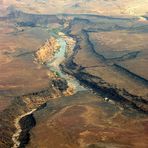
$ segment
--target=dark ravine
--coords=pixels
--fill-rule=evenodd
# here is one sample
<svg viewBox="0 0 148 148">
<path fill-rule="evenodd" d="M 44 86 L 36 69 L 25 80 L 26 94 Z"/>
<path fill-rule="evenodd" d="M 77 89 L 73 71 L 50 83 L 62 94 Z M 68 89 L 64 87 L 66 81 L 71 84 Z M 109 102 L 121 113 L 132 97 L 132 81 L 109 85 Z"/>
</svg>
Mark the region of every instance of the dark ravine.
<svg viewBox="0 0 148 148">
<path fill-rule="evenodd" d="M 11 147 L 13 146 L 12 136 L 15 131 L 15 127 L 13 123 L 14 119 L 15 121 L 16 116 L 18 116 L 22 113 L 20 112 L 26 112 L 29 110 L 26 107 L 26 105 L 21 98 L 22 97 L 14 97 L 13 101 L 12 99 L 12 104 L 6 109 L 2 111 L 4 112 L 1 112 L 0 116 L 1 130 L 0 137 L 2 145 L 0 145 L 4 148 Z"/>
<path fill-rule="evenodd" d="M 23 112 L 24 114 L 31 111 L 30 110 L 35 107 L 35 108 L 39 109 L 43 107 L 45 102 L 50 99 L 52 99 L 56 92 L 55 91 L 51 86 L 50 88 L 46 88 L 42 90 L 34 92 L 20 96 L 14 96 L 11 104 L 7 109 L 3 110 L 4 111 L 0 113 L 0 122 L 2 126 L 0 126 L 1 131 L 0 135 L 1 143 L 0 147 L 1 146 L 4 148 L 13 147 L 14 144 L 12 140 L 12 137 L 16 130 L 16 128 L 14 124 L 14 120 L 18 117 L 22 115 Z M 35 126 L 35 121 L 33 117 L 32 113 L 24 117 L 20 120 L 20 124 L 23 132 L 21 132 L 21 134 L 19 138 L 20 142 L 21 145 L 25 147 L 29 140 L 29 132 L 32 127 Z M 29 98 L 30 102 L 30 104 L 26 104 L 25 102 L 25 98 Z M 59 92 L 61 91 L 57 90 L 59 94 Z M 28 105 L 33 105 L 29 107 Z M 61 82 L 60 85 L 62 85 Z M 66 85 L 64 84 L 63 84 L 64 86 Z M 29 125 L 26 124 L 29 123 Z"/>
<path fill-rule="evenodd" d="M 147 87 L 148 87 L 148 80 L 134 73 L 127 69 L 122 66 L 120 66 L 120 65 L 115 63 L 113 66 L 119 71 L 124 73 L 134 79 L 138 81 Z"/>
<path fill-rule="evenodd" d="M 28 115 L 24 117 L 20 120 L 20 123 L 22 131 L 19 138 L 20 144 L 19 148 L 20 147 L 21 148 L 25 148 L 25 147 L 28 143 L 30 139 L 30 133 L 29 132 L 36 124 L 35 117 L 34 119 L 33 114 L 29 114 L 31 115 Z"/>
<path fill-rule="evenodd" d="M 82 32 L 83 36 L 85 37 L 86 41 L 88 44 L 88 45 L 92 51 L 98 58 L 100 60 L 104 62 L 107 62 L 107 59 L 102 55 L 97 52 L 96 51 L 93 44 L 92 43 L 89 38 L 89 36 L 86 30 L 83 29 Z"/>
<path fill-rule="evenodd" d="M 129 60 L 133 58 L 136 58 L 139 53 L 139 51 L 134 52 L 126 54 L 127 55 L 124 55 L 121 57 L 116 58 L 112 59 L 108 59 L 106 58 L 102 55 L 97 52 L 96 51 L 92 42 L 90 41 L 89 36 L 87 31 L 83 30 L 84 34 L 85 37 L 86 35 L 86 39 L 89 45 L 93 52 L 94 53 L 97 55 L 98 59 L 102 61 L 107 64 L 110 63 L 108 64 L 112 63 L 113 69 L 114 67 L 117 71 L 122 72 L 126 75 L 133 79 L 134 79 L 134 80 L 139 82 L 147 87 L 148 85 L 148 80 L 126 69 L 118 64 L 115 64 L 119 61 Z"/>
<path fill-rule="evenodd" d="M 71 23 L 68 29 L 67 34 L 74 37 L 76 41 L 76 46 L 75 46 L 73 55 L 63 64 L 61 66 L 62 70 L 66 73 L 73 75 L 77 79 L 84 85 L 89 87 L 95 91 L 96 92 L 100 94 L 104 97 L 107 97 L 113 100 L 118 102 L 124 106 L 129 108 L 131 107 L 139 111 L 141 111 L 147 114 L 148 112 L 148 111 L 147 107 L 148 103 L 147 99 L 142 97 L 143 96 L 138 96 L 131 94 L 124 89 L 117 88 L 117 87 L 110 84 L 109 84 L 100 78 L 95 76 L 93 76 L 88 73 L 84 73 L 83 70 L 86 67 L 81 66 L 76 64 L 73 60 L 79 49 L 80 50 L 81 49 L 80 44 L 82 38 L 84 38 L 86 41 L 88 48 L 93 52 L 92 54 L 105 64 L 110 66 L 118 71 L 120 69 L 119 68 L 123 71 L 124 71 L 124 74 L 132 79 L 138 83 L 143 84 L 141 85 L 147 86 L 147 80 L 127 70 L 126 71 L 122 69 L 119 66 L 115 66 L 114 62 L 114 61 L 106 59 L 103 55 L 98 54 L 95 50 L 94 46 L 91 42 L 89 38 L 89 36 L 86 30 L 84 29 L 83 29 L 80 31 L 78 36 L 73 36 L 71 33 L 71 31 L 72 23 Z M 128 58 L 133 58 L 133 56 L 135 57 L 140 52 L 135 52 L 128 55 L 127 54 Z M 122 60 L 126 57 L 124 56 L 120 58 Z"/>
<path fill-rule="evenodd" d="M 86 36 L 86 39 L 91 48 L 94 54 L 95 53 L 97 55 L 98 59 L 102 61 L 107 64 L 108 64 L 113 63 L 110 65 L 113 65 L 111 66 L 117 70 L 117 71 L 122 72 L 126 75 L 130 77 L 130 78 L 135 80 L 136 81 L 140 82 L 141 84 L 146 86 L 147 88 L 148 84 L 148 80 L 126 69 L 118 64 L 115 64 L 119 61 L 129 60 L 137 57 L 140 52 L 138 51 L 133 52 L 129 53 L 126 54 L 120 57 L 108 59 L 109 58 L 106 58 L 102 55 L 97 52 L 96 51 L 92 42 L 90 41 L 88 33 L 90 31 L 83 30 L 84 36 Z"/>
<path fill-rule="evenodd" d="M 116 88 L 116 87 L 109 84 L 100 78 L 89 74 L 88 73 L 78 72 L 72 72 L 65 68 L 65 66 L 61 65 L 61 66 L 65 72 L 71 74 L 77 78 L 83 85 L 85 85 L 93 90 L 104 98 L 110 98 L 110 99 L 115 101 L 122 105 L 124 107 L 130 109 L 131 107 L 141 112 L 148 114 L 147 106 L 148 102 L 147 100 L 142 98 L 143 97 L 135 96 L 127 92 L 126 90 L 122 89 L 123 90 Z"/>
<path fill-rule="evenodd" d="M 32 109 L 32 111 L 26 112 L 30 113 L 26 115 L 21 118 L 20 118 L 19 122 L 21 129 L 20 135 L 19 135 L 18 139 L 20 143 L 19 146 L 20 148 L 24 148 L 28 143 L 30 139 L 30 134 L 29 132 L 36 124 L 35 118 L 33 116 L 33 112 L 36 110 L 40 110 L 40 109 L 45 107 L 46 105 L 46 101 L 50 99 L 50 97 L 51 99 L 53 94 L 54 96 L 56 92 L 55 92 L 50 88 L 48 89 L 42 90 L 38 92 L 36 92 L 23 96 L 22 95 L 22 99 L 24 97 L 30 98 L 30 102 L 32 99 L 32 104 L 34 109 Z M 61 79 L 56 80 L 56 79 L 52 81 L 52 82 L 54 86 L 54 90 L 55 88 L 58 92 L 57 93 L 61 92 L 61 96 L 62 96 L 62 92 L 63 92 L 67 89 L 66 85 L 67 87 L 67 82 Z M 39 99 L 38 97 L 40 97 L 42 101 L 41 102 L 37 100 L 36 99 Z M 34 99 L 36 96 L 37 98 L 35 99 L 36 101 L 36 103 L 35 104 Z M 61 88 L 63 89 L 58 89 Z M 27 109 L 27 106 L 26 107 Z"/>
</svg>

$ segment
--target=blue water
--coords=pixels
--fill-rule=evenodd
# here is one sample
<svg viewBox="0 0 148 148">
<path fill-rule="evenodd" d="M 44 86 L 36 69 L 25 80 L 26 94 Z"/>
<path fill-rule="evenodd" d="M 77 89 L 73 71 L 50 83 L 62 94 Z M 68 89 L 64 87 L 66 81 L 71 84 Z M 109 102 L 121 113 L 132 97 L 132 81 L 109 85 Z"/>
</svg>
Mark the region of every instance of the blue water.
<svg viewBox="0 0 148 148">
<path fill-rule="evenodd" d="M 58 52 L 56 53 L 55 53 L 54 57 L 56 58 L 65 57 L 66 49 L 66 43 L 62 38 L 58 38 L 57 40 L 60 45 L 60 48 Z"/>
<path fill-rule="evenodd" d="M 82 91 L 87 89 L 80 85 L 80 84 L 75 78 L 66 74 L 62 72 L 59 66 L 57 67 L 52 66 L 52 62 L 53 64 L 57 59 L 60 63 L 56 62 L 58 66 L 59 65 L 60 65 L 61 61 L 62 60 L 60 59 L 65 60 L 65 54 L 67 49 L 67 45 L 65 40 L 64 39 L 59 37 L 57 33 L 55 35 L 55 32 L 51 32 L 52 35 L 57 38 L 57 40 L 60 46 L 60 49 L 56 52 L 54 56 L 54 60 L 53 61 L 48 63 L 47 65 L 50 69 L 51 71 L 55 72 L 58 76 L 67 80 L 68 84 L 73 85 L 75 89 L 76 93 L 78 91 Z"/>
</svg>

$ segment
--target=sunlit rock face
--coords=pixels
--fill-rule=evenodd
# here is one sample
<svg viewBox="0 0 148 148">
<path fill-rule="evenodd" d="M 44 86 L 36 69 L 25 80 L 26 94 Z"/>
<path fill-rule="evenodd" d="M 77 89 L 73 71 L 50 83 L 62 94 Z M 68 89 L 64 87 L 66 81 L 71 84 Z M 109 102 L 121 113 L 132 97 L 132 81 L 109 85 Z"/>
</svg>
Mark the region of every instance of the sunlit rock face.
<svg viewBox="0 0 148 148">
<path fill-rule="evenodd" d="M 54 37 L 51 37 L 50 39 L 46 41 L 44 45 L 40 47 L 36 54 L 36 57 L 39 62 L 44 63 L 49 61 L 52 60 L 54 53 L 56 53 L 56 52 L 60 47 L 60 46 L 57 41 Z"/>
</svg>

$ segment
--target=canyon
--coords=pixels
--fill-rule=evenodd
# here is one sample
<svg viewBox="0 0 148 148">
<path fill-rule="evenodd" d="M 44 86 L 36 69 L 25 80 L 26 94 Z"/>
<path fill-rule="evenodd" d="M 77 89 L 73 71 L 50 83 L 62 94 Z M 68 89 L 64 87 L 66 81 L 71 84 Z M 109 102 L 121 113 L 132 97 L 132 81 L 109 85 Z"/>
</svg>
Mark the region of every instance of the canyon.
<svg viewBox="0 0 148 148">
<path fill-rule="evenodd" d="M 147 20 L 143 21 L 139 20 L 139 16 L 128 16 L 124 17 L 93 14 L 82 14 L 73 14 L 69 13 L 55 14 L 43 14 L 44 10 L 37 14 L 34 9 L 28 11 L 25 6 L 23 11 L 15 6 L 8 8 L 7 15 L 0 17 L 0 28 L 2 32 L 0 39 L 0 104 L 0 141 L 0 147 L 5 148 L 16 148 L 20 147 L 37 148 L 47 147 L 54 148 L 97 148 L 101 147 L 110 148 L 148 148 L 148 120 L 147 116 L 148 112 L 148 77 L 147 62 L 148 58 L 147 41 L 147 37 L 148 29 Z M 14 3 L 20 6 L 26 4 L 21 1 Z M 84 6 L 79 4 L 74 7 Z M 41 6 L 45 3 L 37 3 Z"/>
</svg>

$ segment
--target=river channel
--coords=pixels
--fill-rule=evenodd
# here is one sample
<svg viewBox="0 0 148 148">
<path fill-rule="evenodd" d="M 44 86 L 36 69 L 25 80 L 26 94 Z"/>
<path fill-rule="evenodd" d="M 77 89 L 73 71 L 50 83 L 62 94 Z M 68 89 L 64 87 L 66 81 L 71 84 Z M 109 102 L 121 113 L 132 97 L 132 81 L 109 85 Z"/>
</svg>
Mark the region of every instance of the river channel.
<svg viewBox="0 0 148 148">
<path fill-rule="evenodd" d="M 74 93 L 78 92 L 79 91 L 84 91 L 87 89 L 85 88 L 81 85 L 80 85 L 79 81 L 78 81 L 73 77 L 69 75 L 62 72 L 62 70 L 61 70 L 59 65 L 66 59 L 66 58 L 65 54 L 66 56 L 68 42 L 62 37 L 64 35 L 65 36 L 67 36 L 62 33 L 63 35 L 61 36 L 60 33 L 56 33 L 56 34 L 52 32 L 51 34 L 56 38 L 58 43 L 59 43 L 60 47 L 60 48 L 55 54 L 53 58 L 54 60 L 48 62 L 46 65 L 49 69 L 49 70 L 54 72 L 59 74 L 57 75 L 60 76 L 60 77 L 65 79 L 67 81 L 68 85 L 68 86 L 73 87 L 74 91 Z M 24 117 L 28 115 L 33 113 L 36 109 L 34 109 L 30 111 L 19 116 L 15 119 L 14 123 L 16 130 L 12 137 L 12 140 L 14 144 L 12 148 L 18 148 L 20 144 L 19 137 L 22 131 L 20 124 L 20 120 Z M 70 47 L 73 48 L 70 50 L 73 50 L 74 46 L 74 45 Z"/>
</svg>

